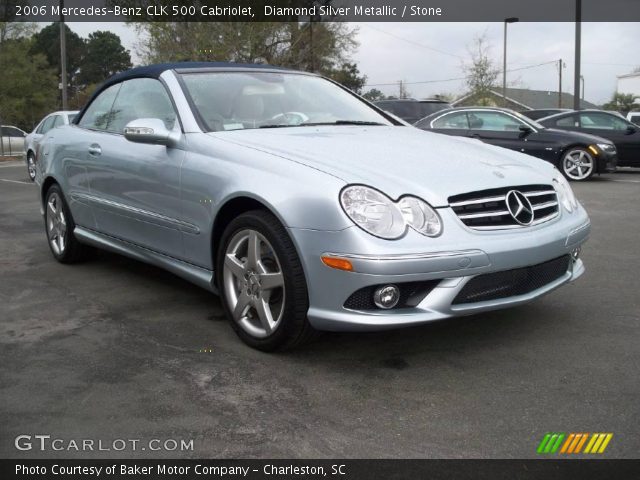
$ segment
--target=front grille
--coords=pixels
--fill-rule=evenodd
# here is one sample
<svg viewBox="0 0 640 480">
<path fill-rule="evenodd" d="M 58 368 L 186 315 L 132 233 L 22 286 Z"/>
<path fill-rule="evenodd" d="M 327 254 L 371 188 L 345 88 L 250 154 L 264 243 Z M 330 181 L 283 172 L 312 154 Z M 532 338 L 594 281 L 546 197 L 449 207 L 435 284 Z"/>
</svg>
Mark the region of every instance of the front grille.
<svg viewBox="0 0 640 480">
<path fill-rule="evenodd" d="M 441 280 L 433 280 L 429 281 L 396 283 L 395 285 L 400 289 L 400 297 L 397 305 L 392 309 L 416 307 L 436 286 Z M 374 291 L 383 285 L 375 285 L 362 288 L 353 293 L 344 304 L 344 308 L 355 310 L 380 310 L 373 301 Z"/>
<path fill-rule="evenodd" d="M 533 209 L 533 219 L 529 225 L 536 225 L 550 220 L 556 217 L 559 213 L 557 194 L 552 186 L 546 185 L 525 185 L 519 186 L 491 189 L 453 196 L 448 199 L 450 206 L 464 224 L 472 229 L 481 230 L 492 230 L 516 228 L 520 228 L 524 226 L 515 219 L 509 211 L 506 200 L 507 194 L 511 191 L 521 192 L 529 201 Z"/>
<path fill-rule="evenodd" d="M 493 300 L 526 294 L 543 287 L 563 276 L 568 270 L 570 262 L 570 256 L 566 255 L 550 261 L 533 266 L 498 272 L 480 275 L 473 278 L 466 284 L 454 299 L 453 304 L 465 304 Z"/>
</svg>

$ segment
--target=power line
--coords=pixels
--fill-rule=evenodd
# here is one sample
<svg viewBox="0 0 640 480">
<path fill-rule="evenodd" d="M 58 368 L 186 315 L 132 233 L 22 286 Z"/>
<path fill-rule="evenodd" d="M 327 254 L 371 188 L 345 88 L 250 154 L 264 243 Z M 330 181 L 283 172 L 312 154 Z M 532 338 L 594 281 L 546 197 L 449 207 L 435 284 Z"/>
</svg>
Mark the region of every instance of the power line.
<svg viewBox="0 0 640 480">
<path fill-rule="evenodd" d="M 395 38 L 425 49 L 438 53 L 452 57 L 458 58 L 459 59 L 463 59 L 463 57 L 459 55 L 454 54 L 428 46 L 412 40 L 402 37 L 390 32 L 372 26 L 367 24 L 363 24 L 367 27 L 390 36 Z"/>
<path fill-rule="evenodd" d="M 423 84 L 440 83 L 452 81 L 456 81 L 465 80 L 467 76 L 463 77 L 460 77 L 444 79 L 432 80 L 417 81 L 411 82 L 403 82 L 403 84 L 408 85 Z M 545 62 L 539 64 L 531 65 L 507 70 L 507 73 L 529 69 L 551 64 L 557 64 L 556 60 L 553 61 Z M 366 87 L 387 86 L 393 86 L 398 84 L 398 82 L 393 82 L 391 83 L 365 84 Z M 498 74 L 502 74 L 501 69 L 498 73 Z"/>
</svg>

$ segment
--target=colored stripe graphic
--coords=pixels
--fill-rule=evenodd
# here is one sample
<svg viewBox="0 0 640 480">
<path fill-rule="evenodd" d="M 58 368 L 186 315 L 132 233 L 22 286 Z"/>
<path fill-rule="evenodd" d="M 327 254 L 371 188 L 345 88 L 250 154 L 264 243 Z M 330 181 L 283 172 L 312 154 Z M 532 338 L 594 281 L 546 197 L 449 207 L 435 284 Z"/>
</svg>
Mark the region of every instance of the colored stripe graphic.
<svg viewBox="0 0 640 480">
<path fill-rule="evenodd" d="M 594 433 L 591 438 L 584 453 L 593 454 L 600 454 L 604 452 L 613 436 L 613 433 Z"/>
<path fill-rule="evenodd" d="M 582 453 L 589 454 L 602 454 L 606 449 L 613 436 L 613 433 L 571 433 L 567 434 L 563 433 L 551 432 L 545 434 L 537 449 L 537 454 L 552 454 L 556 453 L 565 454 L 578 454 Z"/>
<path fill-rule="evenodd" d="M 565 433 L 547 433 L 543 438 L 539 445 L 537 449 L 537 453 L 542 454 L 551 454 L 556 453 L 562 442 L 565 436 Z"/>
</svg>

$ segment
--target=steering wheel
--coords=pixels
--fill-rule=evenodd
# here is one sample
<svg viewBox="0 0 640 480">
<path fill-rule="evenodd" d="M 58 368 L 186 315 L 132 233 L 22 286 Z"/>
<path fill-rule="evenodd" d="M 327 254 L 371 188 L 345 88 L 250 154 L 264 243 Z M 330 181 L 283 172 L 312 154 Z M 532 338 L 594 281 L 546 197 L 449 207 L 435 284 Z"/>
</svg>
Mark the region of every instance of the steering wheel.
<svg viewBox="0 0 640 480">
<path fill-rule="evenodd" d="M 290 112 L 285 112 L 277 114 L 269 119 L 272 121 L 276 121 L 283 120 L 284 123 L 288 125 L 299 125 L 309 120 L 309 117 L 303 113 L 299 112 L 292 111 Z"/>
</svg>

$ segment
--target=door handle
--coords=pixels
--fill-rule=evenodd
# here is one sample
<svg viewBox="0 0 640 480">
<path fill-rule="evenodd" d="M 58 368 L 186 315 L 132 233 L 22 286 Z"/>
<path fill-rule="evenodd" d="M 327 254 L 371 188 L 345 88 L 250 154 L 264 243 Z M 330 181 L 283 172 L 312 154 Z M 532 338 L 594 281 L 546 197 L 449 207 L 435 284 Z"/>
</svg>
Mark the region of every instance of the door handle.
<svg viewBox="0 0 640 480">
<path fill-rule="evenodd" d="M 101 155 L 101 148 L 99 145 L 95 144 L 92 144 L 88 149 L 89 154 L 92 155 L 97 156 Z"/>
<path fill-rule="evenodd" d="M 476 139 L 480 139 L 480 135 L 478 134 L 470 134 L 469 137 L 472 138 Z"/>
</svg>

